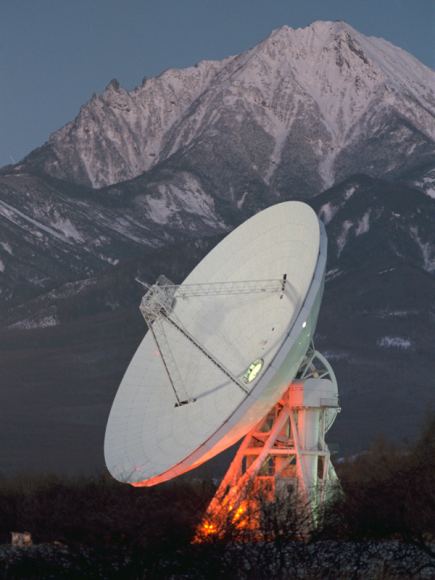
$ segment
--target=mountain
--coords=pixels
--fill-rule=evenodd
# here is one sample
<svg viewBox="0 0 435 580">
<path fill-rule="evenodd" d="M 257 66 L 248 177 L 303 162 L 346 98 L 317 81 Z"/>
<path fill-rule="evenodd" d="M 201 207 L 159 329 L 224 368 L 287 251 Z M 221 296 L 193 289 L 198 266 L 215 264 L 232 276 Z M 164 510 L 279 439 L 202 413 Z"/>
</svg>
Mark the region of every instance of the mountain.
<svg viewBox="0 0 435 580">
<path fill-rule="evenodd" d="M 20 272 L 25 259 L 27 268 L 33 242 L 39 255 L 45 247 L 46 260 L 56 259 L 55 265 L 38 263 L 43 272 L 31 272 L 19 283 L 18 302 L 23 292 L 30 296 L 77 277 L 85 278 L 132 254 L 138 256 L 146 247 L 157 248 L 187 237 L 199 238 L 225 232 L 256 211 L 279 200 L 295 198 L 307 199 L 357 173 L 392 180 L 401 179 L 435 196 L 435 74 L 410 55 L 382 39 L 364 36 L 343 22 L 317 22 L 304 29 L 279 28 L 261 43 L 242 54 L 216 62 L 204 61 L 188 69 L 167 71 L 128 92 L 113 80 L 101 95 L 94 95 L 74 120 L 52 135 L 47 143 L 14 166 L 9 166 L 0 171 L 0 219 L 6 224 L 23 227 L 29 247 L 17 249 Z M 7 278 L 13 270 L 14 233 L 4 235 L 2 260 Z M 14 273 L 2 300 L 11 300 L 12 288 L 17 286 Z M 59 257 L 71 276 L 60 274 Z M 84 251 L 88 257 L 74 262 Z"/>
<path fill-rule="evenodd" d="M 0 174 L 0 325 L 4 315 L 12 308 L 71 282 L 86 281 L 96 275 L 104 273 L 125 262 L 151 260 L 150 255 L 158 249 L 176 243 L 186 242 L 200 232 L 202 236 L 213 235 L 226 229 L 220 218 L 216 216 L 213 199 L 207 204 L 193 192 L 189 197 L 176 200 L 169 206 L 160 207 L 137 198 L 119 200 L 111 193 L 102 197 L 88 188 L 58 180 L 51 177 L 21 172 L 20 174 Z"/>
<path fill-rule="evenodd" d="M 435 411 L 435 395 L 432 387 L 435 364 L 432 352 L 435 339 L 435 201 L 423 193 L 400 182 L 390 182 L 363 176 L 356 176 L 316 197 L 312 204 L 326 224 L 329 244 L 327 282 L 315 341 L 317 348 L 327 356 L 334 368 L 340 384 L 340 395 L 343 412 L 331 430 L 330 437 L 339 443 L 341 452 L 348 452 L 365 441 L 366 446 L 376 435 L 385 434 L 391 439 L 412 439 L 422 419 L 431 408 Z"/>
<path fill-rule="evenodd" d="M 23 163 L 59 178 L 98 188 L 130 179 L 163 164 L 174 172 L 186 168 L 208 192 L 240 202 L 255 193 L 310 196 L 357 171 L 376 176 L 401 173 L 434 153 L 435 121 L 435 82 L 433 72 L 410 55 L 382 39 L 363 36 L 344 22 L 316 22 L 308 28 L 294 30 L 286 26 L 276 30 L 263 42 L 242 54 L 216 62 L 205 61 L 185 70 L 169 70 L 129 92 L 113 80 L 101 95 L 95 96 L 83 107 L 76 119 L 52 135 L 46 145 L 31 154 Z M 393 162 L 387 150 L 397 147 Z"/>
<path fill-rule="evenodd" d="M 89 470 L 102 466 L 101 446 L 104 422 L 118 382 L 145 330 L 138 308 L 142 289 L 135 279 L 152 282 L 162 272 L 177 282 L 231 229 L 266 206 L 287 199 L 303 199 L 312 205 L 327 227 L 329 243 L 327 282 L 316 342 L 332 362 L 339 380 L 343 411 L 332 432 L 345 454 L 363 449 L 378 431 L 397 438 L 412 437 L 434 396 L 429 387 L 435 372 L 431 349 L 435 339 L 435 74 L 407 53 L 384 40 L 364 36 L 343 22 L 316 22 L 307 28 L 293 30 L 285 25 L 249 51 L 217 62 L 203 61 L 188 69 L 167 71 L 128 92 L 114 81 L 82 107 L 77 117 L 19 163 L 0 170 L 0 363 L 3 369 L 0 396 L 5 413 L 0 426 L 0 470 L 39 469 L 40 448 L 45 449 L 46 469 Z"/>
</svg>

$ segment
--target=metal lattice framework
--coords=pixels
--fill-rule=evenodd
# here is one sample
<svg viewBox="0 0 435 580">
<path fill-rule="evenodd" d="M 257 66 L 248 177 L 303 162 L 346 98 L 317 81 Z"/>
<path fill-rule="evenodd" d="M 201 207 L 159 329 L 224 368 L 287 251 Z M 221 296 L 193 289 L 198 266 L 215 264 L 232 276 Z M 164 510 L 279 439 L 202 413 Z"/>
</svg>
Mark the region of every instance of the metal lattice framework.
<svg viewBox="0 0 435 580">
<path fill-rule="evenodd" d="M 140 310 L 152 334 L 159 352 L 176 400 L 176 406 L 186 405 L 197 400 L 188 396 L 188 391 L 184 383 L 164 328 L 164 321 L 172 326 L 233 383 L 246 394 L 249 394 L 249 390 L 240 378 L 236 377 L 225 365 L 198 340 L 190 333 L 174 313 L 174 307 L 176 299 L 184 299 L 207 296 L 227 296 L 245 294 L 280 294 L 281 299 L 290 287 L 286 274 L 279 280 L 257 280 L 178 285 L 174 284 L 164 275 L 159 276 L 155 284 L 149 285 L 138 280 L 147 290 L 141 301 Z"/>
<path fill-rule="evenodd" d="M 339 411 L 336 380 L 332 369 L 325 357 L 315 350 L 312 342 L 299 370 L 298 376 L 281 399 L 257 425 L 244 437 L 234 458 L 215 494 L 197 531 L 195 541 L 200 542 L 212 535 L 218 536 L 225 533 L 225 527 L 229 524 L 256 532 L 258 525 L 255 505 L 260 496 L 263 500 L 273 501 L 279 496 L 292 502 L 288 489 L 296 490 L 310 511 L 313 523 L 316 519 L 316 509 L 325 502 L 329 489 L 334 490 L 337 479 L 330 457 L 330 452 L 325 441 L 325 435 Z M 322 389 L 328 396 L 309 397 L 309 390 L 313 391 L 312 385 L 322 385 Z M 307 430 L 315 433 L 315 437 L 307 438 Z M 301 398 L 301 393 L 307 396 Z"/>
</svg>

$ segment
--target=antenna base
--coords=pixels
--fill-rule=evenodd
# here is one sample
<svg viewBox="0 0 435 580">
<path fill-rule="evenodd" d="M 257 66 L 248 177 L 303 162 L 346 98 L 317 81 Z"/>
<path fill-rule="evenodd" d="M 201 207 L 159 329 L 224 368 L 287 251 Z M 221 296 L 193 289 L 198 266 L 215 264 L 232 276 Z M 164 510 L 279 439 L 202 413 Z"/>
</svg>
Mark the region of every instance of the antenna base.
<svg viewBox="0 0 435 580">
<path fill-rule="evenodd" d="M 317 379 L 298 380 L 291 384 L 282 398 L 256 426 L 245 436 L 204 517 L 196 532 L 193 543 L 200 543 L 232 533 L 237 539 L 252 540 L 264 540 L 262 522 L 265 505 L 280 501 L 285 505 L 304 512 L 299 532 L 302 539 L 316 524 L 319 510 L 338 487 L 338 481 L 325 440 L 325 434 L 330 425 L 330 415 L 338 410 L 336 387 L 330 379 Z M 284 511 L 281 517 L 285 518 L 289 511 Z"/>
</svg>

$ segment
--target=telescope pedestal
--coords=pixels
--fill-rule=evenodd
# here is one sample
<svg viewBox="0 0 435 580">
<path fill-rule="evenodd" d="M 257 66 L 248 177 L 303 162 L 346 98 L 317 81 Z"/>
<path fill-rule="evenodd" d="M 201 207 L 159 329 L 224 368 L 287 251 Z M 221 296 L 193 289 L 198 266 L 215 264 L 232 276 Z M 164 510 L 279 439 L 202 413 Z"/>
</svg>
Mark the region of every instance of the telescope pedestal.
<svg viewBox="0 0 435 580">
<path fill-rule="evenodd" d="M 260 422 L 244 438 L 210 505 L 196 534 L 195 541 L 200 542 L 211 536 L 219 537 L 228 532 L 229 527 L 236 531 L 248 530 L 261 535 L 261 511 L 265 503 L 280 501 L 291 502 L 298 501 L 310 514 L 311 519 L 315 518 L 318 507 L 325 501 L 330 484 L 336 481 L 336 475 L 330 460 L 330 453 L 325 442 L 325 434 L 338 412 L 337 391 L 335 380 L 320 378 L 308 378 L 291 384 L 281 399 Z"/>
</svg>

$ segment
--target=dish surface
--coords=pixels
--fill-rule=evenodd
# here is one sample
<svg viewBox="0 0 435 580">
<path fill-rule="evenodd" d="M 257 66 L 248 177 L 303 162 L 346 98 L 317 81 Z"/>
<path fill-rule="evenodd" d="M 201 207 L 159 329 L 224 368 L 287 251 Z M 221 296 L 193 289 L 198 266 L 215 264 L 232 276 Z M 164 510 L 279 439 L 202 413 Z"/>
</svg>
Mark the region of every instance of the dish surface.
<svg viewBox="0 0 435 580">
<path fill-rule="evenodd" d="M 164 317 L 159 318 L 156 336 L 163 336 L 171 362 L 166 366 L 152 333 L 148 331 L 138 348 L 124 376 L 112 406 L 106 430 L 105 445 L 106 466 L 116 479 L 136 485 L 154 485 L 196 467 L 234 443 L 254 426 L 276 402 L 295 375 L 314 331 L 322 292 L 326 255 L 326 237 L 313 210 L 302 202 L 285 202 L 270 207 L 250 218 L 221 241 L 194 269 L 181 285 L 176 288 L 169 316 L 176 325 Z M 176 406 L 174 385 L 180 399 L 189 403 Z M 179 328 L 195 339 L 193 343 Z"/>
</svg>

